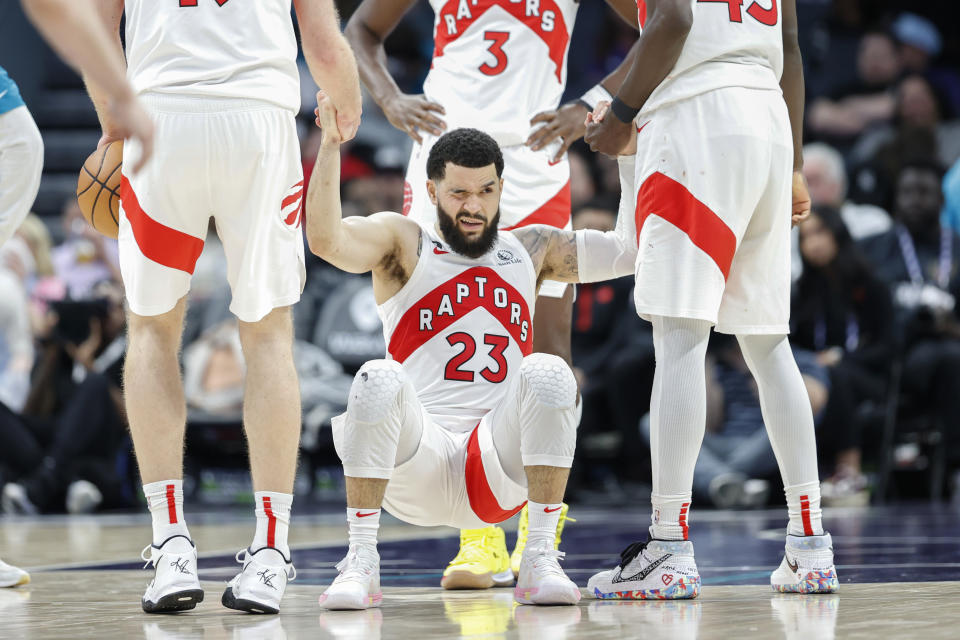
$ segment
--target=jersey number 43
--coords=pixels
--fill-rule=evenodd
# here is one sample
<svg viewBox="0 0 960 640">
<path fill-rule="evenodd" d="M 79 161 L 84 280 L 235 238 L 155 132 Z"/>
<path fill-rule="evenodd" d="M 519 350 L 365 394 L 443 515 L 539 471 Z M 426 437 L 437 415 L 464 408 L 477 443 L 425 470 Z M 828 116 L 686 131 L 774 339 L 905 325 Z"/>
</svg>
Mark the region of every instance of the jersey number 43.
<svg viewBox="0 0 960 640">
<path fill-rule="evenodd" d="M 753 0 L 747 8 L 747 13 L 756 20 L 761 23 L 768 26 L 776 26 L 778 18 L 778 11 L 777 0 L 771 0 L 772 3 L 769 9 L 764 8 L 757 0 Z M 745 0 L 697 0 L 702 3 L 709 2 L 728 4 L 729 13 L 729 21 L 739 23 L 743 22 L 742 11 L 742 6 Z"/>
</svg>

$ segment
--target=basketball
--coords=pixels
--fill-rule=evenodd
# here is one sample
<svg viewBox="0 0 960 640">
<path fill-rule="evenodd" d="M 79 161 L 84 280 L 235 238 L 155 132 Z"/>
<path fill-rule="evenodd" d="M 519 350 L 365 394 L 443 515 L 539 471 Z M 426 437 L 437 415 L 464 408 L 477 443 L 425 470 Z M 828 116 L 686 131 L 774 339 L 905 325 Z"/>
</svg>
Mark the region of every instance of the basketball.
<svg viewBox="0 0 960 640">
<path fill-rule="evenodd" d="M 123 155 L 123 141 L 114 141 L 94 151 L 83 164 L 78 178 L 76 195 L 82 214 L 95 230 L 110 238 L 117 238 L 120 202 L 119 192 L 121 179 L 121 170 Z"/>
</svg>

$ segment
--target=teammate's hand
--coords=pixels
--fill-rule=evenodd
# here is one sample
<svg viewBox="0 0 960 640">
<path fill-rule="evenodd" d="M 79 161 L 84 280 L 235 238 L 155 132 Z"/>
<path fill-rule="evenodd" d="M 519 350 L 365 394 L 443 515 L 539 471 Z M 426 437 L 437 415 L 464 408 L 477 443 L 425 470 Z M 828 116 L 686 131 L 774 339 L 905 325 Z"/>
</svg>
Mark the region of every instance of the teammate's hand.
<svg viewBox="0 0 960 640">
<path fill-rule="evenodd" d="M 422 95 L 410 95 L 400 93 L 395 97 L 386 101 L 382 108 L 389 122 L 395 127 L 403 131 L 419 144 L 423 142 L 418 132 L 420 130 L 426 131 L 435 136 L 439 136 L 443 134 L 447 127 L 446 123 L 434 114 L 438 113 L 445 116 L 445 111 L 442 105 L 427 99 Z"/>
<path fill-rule="evenodd" d="M 318 106 L 315 110 L 316 118 L 316 123 L 322 130 L 322 139 L 321 146 L 332 145 L 339 146 L 344 140 L 341 130 L 338 124 L 338 114 L 332 100 L 323 90 L 317 91 L 317 98 Z"/>
<path fill-rule="evenodd" d="M 98 147 L 115 139 L 124 139 L 131 138 L 137 141 L 140 147 L 140 156 L 133 168 L 133 174 L 138 173 L 146 164 L 152 156 L 154 143 L 154 125 L 152 120 L 137 98 L 132 95 L 124 99 L 111 101 L 109 106 L 111 126 L 109 134 L 105 134 L 98 143 Z"/>
<path fill-rule="evenodd" d="M 806 181 L 801 171 L 797 170 L 793 171 L 792 188 L 792 225 L 797 226 L 809 217 L 811 209 L 811 201 L 807 186 Z"/>
<path fill-rule="evenodd" d="M 544 125 L 532 133 L 525 143 L 535 151 L 540 150 L 558 138 L 562 140 L 560 148 L 550 160 L 554 163 L 559 162 L 572 144 L 585 134 L 585 116 L 588 115 L 587 108 L 579 102 L 570 102 L 555 110 L 542 112 L 536 115 L 531 119 L 530 124 L 544 123 Z"/>
<path fill-rule="evenodd" d="M 585 141 L 590 145 L 592 150 L 613 156 L 632 155 L 636 154 L 637 148 L 637 136 L 633 131 L 634 123 L 626 123 L 626 143 L 622 144 L 618 142 L 603 142 L 609 140 L 616 140 L 615 135 L 624 135 L 620 132 L 605 133 L 600 128 L 606 123 L 609 128 L 611 121 L 623 125 L 621 121 L 614 116 L 607 117 L 610 111 L 610 102 L 605 100 L 598 103 L 593 112 L 587 114 L 585 121 L 586 134 Z M 599 139 L 595 136 L 604 136 L 596 147 L 594 143 Z M 620 149 L 612 153 L 605 149 Z M 594 142 L 591 142 L 591 134 L 593 137 Z M 599 148 L 602 143 L 603 148 Z"/>
</svg>

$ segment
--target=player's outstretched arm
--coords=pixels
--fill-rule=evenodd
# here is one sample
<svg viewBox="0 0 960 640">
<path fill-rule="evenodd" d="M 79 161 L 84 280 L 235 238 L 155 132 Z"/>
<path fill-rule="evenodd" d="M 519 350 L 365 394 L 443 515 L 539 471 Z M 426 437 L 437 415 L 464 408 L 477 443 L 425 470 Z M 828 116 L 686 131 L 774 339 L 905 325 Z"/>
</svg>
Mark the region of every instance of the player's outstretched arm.
<svg viewBox="0 0 960 640">
<path fill-rule="evenodd" d="M 646 0 L 647 11 L 646 22 L 639 38 L 630 69 L 612 103 L 612 109 L 616 117 L 587 125 L 585 140 L 592 150 L 614 156 L 619 154 L 635 133 L 633 120 L 655 89 L 659 86 L 678 60 L 693 20 L 690 0 Z"/>
<path fill-rule="evenodd" d="M 445 113 L 443 106 L 428 100 L 422 95 L 407 95 L 400 90 L 388 70 L 384 42 L 397 25 L 403 16 L 417 0 L 364 0 L 357 8 L 348 23 L 344 34 L 356 52 L 361 79 L 392 125 L 408 134 L 414 141 L 421 143 L 420 130 L 427 131 L 436 136 L 440 136 L 447 126 L 439 116 Z"/>
<path fill-rule="evenodd" d="M 803 129 L 805 89 L 801 51 L 799 45 L 796 0 L 782 0 L 783 71 L 780 84 L 787 107 L 791 125 L 794 150 L 793 198 L 792 221 L 794 225 L 799 224 L 809 216 L 811 203 L 805 180 L 802 173 L 803 161 Z"/>
<path fill-rule="evenodd" d="M 123 0 L 104 0 L 95 3 L 91 0 L 21 0 L 26 12 L 41 33 L 63 59 L 82 74 L 95 105 L 106 137 L 112 139 L 134 138 L 141 143 L 142 152 L 134 171 L 140 170 L 152 153 L 153 141 L 153 124 L 135 96 L 132 88 L 125 76 L 125 61 L 119 34 L 119 25 L 124 5 Z"/>
<path fill-rule="evenodd" d="M 355 136 L 360 124 L 362 104 L 357 66 L 352 50 L 340 30 L 339 18 L 333 0 L 293 0 L 300 28 L 303 52 L 309 69 L 316 83 L 332 100 L 336 108 L 338 128 L 344 141 L 348 141 Z"/>
<path fill-rule="evenodd" d="M 343 141 L 336 123 L 336 111 L 330 98 L 321 91 L 318 95 L 318 124 L 322 127 L 323 135 L 315 166 L 308 186 L 306 204 L 306 229 L 308 244 L 313 253 L 342 270 L 354 273 L 363 273 L 376 269 L 397 244 L 395 226 L 391 224 L 390 217 L 400 215 L 386 213 L 363 217 L 342 218 L 340 195 L 340 146 Z"/>
</svg>

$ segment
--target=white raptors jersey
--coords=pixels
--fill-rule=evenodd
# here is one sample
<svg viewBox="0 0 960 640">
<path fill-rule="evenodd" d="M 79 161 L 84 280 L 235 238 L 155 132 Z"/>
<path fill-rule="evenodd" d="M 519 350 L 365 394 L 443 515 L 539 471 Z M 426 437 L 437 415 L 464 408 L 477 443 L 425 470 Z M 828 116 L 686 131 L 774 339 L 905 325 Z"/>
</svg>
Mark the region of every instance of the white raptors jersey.
<svg viewBox="0 0 960 640">
<path fill-rule="evenodd" d="M 424 85 L 424 95 L 445 107 L 448 129 L 467 126 L 478 127 L 494 137 L 501 146 L 523 144 L 531 130 L 529 121 L 536 113 L 557 108 L 565 86 L 567 53 L 578 6 L 574 0 L 429 0 L 435 12 L 435 46 L 431 68 Z"/>
<path fill-rule="evenodd" d="M 693 23 L 677 63 L 644 105 L 643 112 L 648 112 L 665 104 L 697 95 L 719 88 L 734 86 L 778 91 L 783 64 L 780 0 L 690 0 L 693 12 Z M 646 4 L 644 0 L 638 0 L 639 16 L 641 25 L 646 21 Z"/>
<path fill-rule="evenodd" d="M 503 398 L 524 357 L 532 351 L 532 322 L 536 293 L 536 276 L 530 256 L 517 238 L 508 232 L 499 232 L 497 242 L 489 252 L 480 258 L 472 259 L 455 253 L 430 230 L 424 228 L 419 260 L 409 280 L 402 289 L 377 309 L 383 323 L 388 357 L 401 363 L 410 378 L 425 409 L 438 425 L 456 432 L 470 431 Z"/>
<path fill-rule="evenodd" d="M 296 63 L 297 47 L 291 16 L 291 0 L 126 0 L 126 49 L 129 79 L 137 93 L 152 92 L 262 100 L 299 112 L 299 77 Z"/>
</svg>

